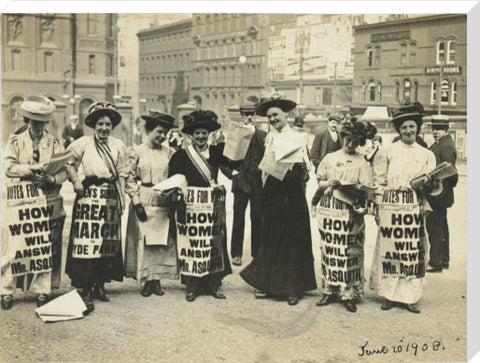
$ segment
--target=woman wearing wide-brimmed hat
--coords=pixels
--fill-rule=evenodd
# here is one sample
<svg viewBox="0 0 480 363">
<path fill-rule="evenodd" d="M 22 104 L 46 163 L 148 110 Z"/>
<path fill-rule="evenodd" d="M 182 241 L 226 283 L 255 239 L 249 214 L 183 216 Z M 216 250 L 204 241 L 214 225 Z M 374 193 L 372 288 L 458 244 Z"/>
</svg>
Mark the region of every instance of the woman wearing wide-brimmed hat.
<svg viewBox="0 0 480 363">
<path fill-rule="evenodd" d="M 419 145 L 416 140 L 423 122 L 423 106 L 418 102 L 401 106 L 394 110 L 392 122 L 400 137 L 400 141 L 386 146 L 379 150 L 374 160 L 374 183 L 384 190 L 383 196 L 378 203 L 379 208 L 377 218 L 379 225 L 379 230 L 372 268 L 371 285 L 384 300 L 381 306 L 382 310 L 388 310 L 398 303 L 413 313 L 421 312 L 415 304 L 421 299 L 422 291 L 423 277 L 425 273 L 425 233 L 423 212 L 425 200 L 424 191 L 430 183 L 419 183 L 411 184 L 412 179 L 434 170 L 436 163 L 433 152 Z M 401 235 L 403 224 L 400 220 L 404 214 L 409 224 L 405 227 L 411 228 L 409 236 L 402 239 L 412 241 L 408 250 L 398 242 L 402 242 Z M 398 261 L 399 254 L 409 252 L 409 261 Z M 388 232 L 390 227 L 395 227 L 397 235 L 392 234 L 389 238 Z M 415 225 L 409 220 L 415 215 Z"/>
<path fill-rule="evenodd" d="M 357 312 L 356 300 L 363 297 L 364 273 L 364 248 L 365 236 L 364 207 L 361 211 L 355 207 L 364 204 L 365 200 L 358 200 L 358 195 L 350 195 L 351 203 L 336 198 L 332 193 L 334 189 L 338 189 L 342 184 L 347 183 L 358 185 L 372 185 L 372 173 L 369 164 L 357 150 L 358 146 L 364 146 L 367 139 L 372 139 L 376 133 L 376 129 L 373 125 L 359 121 L 356 116 L 342 122 L 340 131 L 343 145 L 342 149 L 326 155 L 320 164 L 317 171 L 318 188 L 313 205 L 320 204 L 317 210 L 318 227 L 321 235 L 320 244 L 322 255 L 321 263 L 323 294 L 317 305 L 321 306 L 329 304 L 337 297 L 342 301 L 348 311 Z M 348 244 L 332 242 L 336 238 L 349 240 Z M 331 227 L 335 224 L 349 227 L 339 230 Z M 349 266 L 348 270 L 344 266 Z"/>
<path fill-rule="evenodd" d="M 209 134 L 220 129 L 221 125 L 217 122 L 218 117 L 214 112 L 207 110 L 199 110 L 183 116 L 184 124 L 182 133 L 188 135 L 192 144 L 185 149 L 178 150 L 171 158 L 168 171 L 169 177 L 178 174 L 184 175 L 189 187 L 207 188 L 214 202 L 220 204 L 219 210 L 214 212 L 223 222 L 218 229 L 222 239 L 219 244 L 218 249 L 223 251 L 216 254 L 214 250 L 205 248 L 213 253 L 212 257 L 223 266 L 215 265 L 215 271 L 208 270 L 208 274 L 201 277 L 196 276 L 193 272 L 180 269 L 182 283 L 187 285 L 187 292 L 186 299 L 190 302 L 195 300 L 197 296 L 202 290 L 218 299 L 224 299 L 225 295 L 219 291 L 223 276 L 233 273 L 228 256 L 224 206 L 225 202 L 225 187 L 218 184 L 218 172 L 220 168 L 227 177 L 232 178 L 232 169 L 228 167 L 228 159 L 223 156 L 224 143 L 219 143 L 215 145 L 208 145 Z M 186 200 L 177 209 L 177 223 L 183 219 L 187 228 L 196 228 L 194 221 L 185 221 L 186 209 Z M 204 239 L 208 245 L 210 239 Z M 179 251 L 179 259 L 182 257 Z M 223 202 L 223 211 L 221 206 Z"/>
<path fill-rule="evenodd" d="M 260 239 L 260 244 L 258 252 L 251 262 L 240 274 L 245 281 L 258 290 L 255 294 L 256 298 L 266 298 L 270 297 L 286 299 L 289 305 L 296 305 L 305 292 L 316 289 L 309 212 L 302 184 L 308 180 L 308 174 L 306 164 L 308 160 L 306 148 L 298 134 L 290 128 L 286 120 L 286 114 L 297 106 L 295 102 L 275 96 L 256 106 L 256 115 L 267 116 L 270 126 L 270 130 L 266 138 L 266 147 L 264 156 L 259 166 L 262 171 L 262 213 Z M 293 149 L 297 149 L 299 157 L 295 162 L 284 164 L 276 162 L 276 156 L 273 148 L 277 141 L 282 144 L 292 142 Z M 265 160 L 270 160 L 278 168 L 283 169 L 285 173 L 276 174 L 276 170 L 263 167 Z"/>
<path fill-rule="evenodd" d="M 94 134 L 75 140 L 68 148 L 72 154 L 70 173 L 74 189 L 77 194 L 73 208 L 72 225 L 68 249 L 66 271 L 70 278 L 72 286 L 83 289 L 82 296 L 89 310 L 93 310 L 92 294 L 101 301 L 110 301 L 103 284 L 112 280 L 123 281 L 123 269 L 121 239 L 121 217 L 125 204 L 125 180 L 128 173 L 126 153 L 126 147 L 122 140 L 111 136 L 111 132 L 121 121 L 121 116 L 114 105 L 108 102 L 95 102 L 89 109 L 89 113 L 84 122 L 86 126 L 94 129 Z M 82 182 L 77 172 L 81 164 L 85 177 Z"/>
<path fill-rule="evenodd" d="M 55 106 L 49 98 L 38 96 L 26 97 L 18 111 L 23 117 L 27 127 L 23 131 L 11 136 L 7 144 L 3 158 L 3 165 L 7 187 L 9 183 L 17 184 L 9 188 L 24 191 L 33 184 L 42 191 L 45 196 L 48 209 L 52 211 L 49 217 L 50 221 L 49 229 L 51 252 L 52 259 L 49 271 L 43 271 L 43 267 L 31 273 L 24 275 L 14 272 L 11 268 L 17 257 L 15 252 L 15 259 L 11 258 L 14 245 L 6 225 L 2 226 L 1 289 L 1 308 L 7 310 L 12 307 L 13 294 L 17 287 L 37 293 L 37 305 L 40 306 L 46 303 L 52 288 L 58 288 L 60 283 L 62 236 L 65 214 L 63 207 L 63 200 L 59 193 L 62 184 L 67 178 L 66 169 L 62 168 L 50 175 L 46 171 L 45 166 L 51 159 L 53 155 L 64 151 L 62 144 L 58 139 L 43 129 L 54 117 Z M 4 204 L 3 215 L 6 222 L 12 216 L 6 204 Z M 18 197 L 28 199 L 27 195 L 19 192 Z M 4 196 L 2 202 L 7 203 L 10 198 Z M 29 270 L 34 270 L 29 262 Z M 45 249 L 49 244 L 42 244 Z"/>
<path fill-rule="evenodd" d="M 148 297 L 154 294 L 160 296 L 164 293 L 161 286 L 161 278 L 174 279 L 178 278 L 175 236 L 169 236 L 169 229 L 168 214 L 170 208 L 162 202 L 161 197 L 151 188 L 168 177 L 168 163 L 175 150 L 167 145 L 166 139 L 168 131 L 172 128 L 175 118 L 168 114 L 152 109 L 149 114 L 140 116 L 145 120 L 145 126 L 146 137 L 143 143 L 135 147 L 126 186 L 126 191 L 131 200 L 128 218 L 125 254 L 125 276 L 135 278 L 139 284 L 143 284 L 142 296 Z M 171 232 L 176 233 L 174 224 Z M 160 226 L 159 222 L 165 224 Z"/>
</svg>

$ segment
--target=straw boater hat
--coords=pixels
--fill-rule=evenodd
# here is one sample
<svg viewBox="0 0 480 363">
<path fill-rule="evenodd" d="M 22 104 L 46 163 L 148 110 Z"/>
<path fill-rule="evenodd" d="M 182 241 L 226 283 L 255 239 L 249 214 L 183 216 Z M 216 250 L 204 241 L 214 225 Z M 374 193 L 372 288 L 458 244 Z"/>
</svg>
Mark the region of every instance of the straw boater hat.
<svg viewBox="0 0 480 363">
<path fill-rule="evenodd" d="M 341 126 L 340 131 L 342 138 L 346 135 L 353 136 L 359 138 L 360 142 L 360 146 L 364 146 L 367 139 L 373 139 L 377 132 L 376 127 L 372 124 L 366 121 L 360 121 L 357 116 L 353 116 L 350 120 L 343 120 Z"/>
<path fill-rule="evenodd" d="M 195 129 L 203 128 L 211 132 L 215 131 L 221 128 L 221 125 L 217 121 L 218 117 L 213 111 L 207 110 L 198 110 L 183 116 L 184 124 L 182 131 L 182 133 L 190 134 L 191 135 Z"/>
<path fill-rule="evenodd" d="M 449 117 L 446 115 L 432 115 L 429 124 L 432 128 L 443 129 L 448 130 L 449 128 Z"/>
<path fill-rule="evenodd" d="M 103 116 L 108 116 L 112 123 L 112 128 L 115 128 L 121 121 L 121 115 L 116 111 L 116 107 L 110 102 L 103 101 L 101 102 L 97 102 L 91 105 L 89 109 L 89 113 L 85 120 L 85 125 L 91 128 L 95 128 L 95 126 L 99 118 Z"/>
<path fill-rule="evenodd" d="M 422 104 L 419 102 L 415 102 L 413 103 L 407 103 L 393 110 L 393 117 L 391 121 L 394 125 L 394 126 L 398 133 L 400 127 L 404 121 L 408 120 L 412 120 L 417 123 L 418 132 L 423 123 L 422 118 L 426 115 L 422 113 L 424 109 Z"/>
<path fill-rule="evenodd" d="M 283 112 L 287 113 L 295 108 L 297 104 L 291 100 L 283 99 L 279 94 L 275 94 L 271 96 L 271 98 L 266 100 L 258 105 L 256 107 L 255 111 L 257 115 L 262 116 L 266 116 L 268 109 L 273 108 L 271 107 L 276 107 L 280 108 Z"/>
<path fill-rule="evenodd" d="M 241 114 L 247 113 L 255 113 L 255 104 L 252 102 L 247 102 L 241 105 L 240 104 L 239 110 Z"/>
<path fill-rule="evenodd" d="M 175 123 L 175 117 L 171 115 L 154 109 L 150 109 L 148 115 L 141 115 L 141 118 L 145 120 L 148 123 L 152 123 L 156 126 L 154 127 L 160 126 L 164 127 L 167 129 L 171 129 L 173 126 L 174 121 Z"/>
<path fill-rule="evenodd" d="M 55 107 L 52 101 L 46 97 L 40 96 L 28 96 L 23 102 L 17 110 L 19 114 L 27 118 L 32 120 L 39 121 L 48 122 L 54 118 Z"/>
<path fill-rule="evenodd" d="M 329 123 L 331 121 L 335 121 L 340 123 L 342 120 L 343 119 L 341 115 L 333 114 L 329 116 L 328 119 Z"/>
</svg>

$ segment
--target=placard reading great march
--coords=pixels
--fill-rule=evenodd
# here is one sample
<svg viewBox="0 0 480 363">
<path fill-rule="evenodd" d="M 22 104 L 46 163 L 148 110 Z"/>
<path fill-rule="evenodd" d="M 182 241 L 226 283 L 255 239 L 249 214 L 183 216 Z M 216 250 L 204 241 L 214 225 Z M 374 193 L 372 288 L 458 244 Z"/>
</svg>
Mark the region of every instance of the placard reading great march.
<svg viewBox="0 0 480 363">
<path fill-rule="evenodd" d="M 209 274 L 223 271 L 225 262 L 224 259 L 223 242 L 225 238 L 225 225 L 226 221 L 225 204 L 225 190 L 211 187 L 207 188 L 192 187 L 188 187 L 185 197 L 185 205 L 177 210 L 176 220 L 177 234 L 177 247 L 180 272 L 184 275 L 201 277 Z"/>
<path fill-rule="evenodd" d="M 381 271 L 383 276 L 390 276 L 410 278 L 419 278 L 425 276 L 425 236 L 424 219 L 421 213 L 416 193 L 412 190 L 385 190 L 382 200 L 379 204 L 379 233 Z"/>
<path fill-rule="evenodd" d="M 98 186 L 92 185 L 85 191 L 85 195 L 77 201 L 73 210 L 74 222 L 72 226 L 74 234 L 73 251 L 73 257 L 85 259 L 89 259 L 114 256 L 120 251 L 121 245 L 120 227 L 121 217 L 119 210 L 115 188 L 102 185 Z"/>
<path fill-rule="evenodd" d="M 13 276 L 20 276 L 32 273 L 48 272 L 52 270 L 52 254 L 51 231 L 55 222 L 54 219 L 59 213 L 58 209 L 59 205 L 48 205 L 44 194 L 41 189 L 37 188 L 33 183 L 26 181 L 11 183 L 6 185 L 6 208 L 4 215 L 7 222 L 8 234 L 8 242 L 3 240 L 3 243 L 8 243 L 10 252 L 11 268 Z"/>
<path fill-rule="evenodd" d="M 352 286 L 361 282 L 363 278 L 364 259 L 363 248 L 365 238 L 364 229 L 364 222 L 362 217 L 354 215 L 353 211 L 348 209 L 345 203 L 333 197 L 322 196 L 317 209 L 317 223 L 320 234 L 320 244 L 322 259 L 321 265 L 322 273 L 322 277 L 329 285 L 346 286 Z"/>
</svg>

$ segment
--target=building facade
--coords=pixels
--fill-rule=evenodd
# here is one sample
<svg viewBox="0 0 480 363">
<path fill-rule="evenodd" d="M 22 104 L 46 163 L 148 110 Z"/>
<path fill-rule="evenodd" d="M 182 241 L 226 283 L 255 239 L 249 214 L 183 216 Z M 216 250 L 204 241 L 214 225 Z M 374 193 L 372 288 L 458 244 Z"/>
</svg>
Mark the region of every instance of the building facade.
<svg viewBox="0 0 480 363">
<path fill-rule="evenodd" d="M 267 54 L 269 23 L 269 14 L 193 14 L 192 21 L 192 38 L 193 42 L 192 61 L 192 73 L 190 95 L 203 109 L 210 109 L 217 113 L 221 122 L 225 125 L 228 120 L 228 107 L 240 104 L 248 99 L 259 99 L 268 87 L 267 66 Z"/>
<path fill-rule="evenodd" d="M 193 47 L 192 34 L 192 23 L 191 18 L 166 25 L 152 27 L 138 32 L 139 46 L 139 80 L 140 78 L 139 89 L 140 113 L 146 113 L 151 107 L 175 115 L 177 114 L 176 106 L 188 102 L 191 76 L 191 59 Z"/>
<path fill-rule="evenodd" d="M 393 107 L 406 101 L 418 101 L 422 103 L 427 113 L 441 113 L 453 115 L 466 115 L 467 87 L 467 31 L 465 14 L 442 14 L 417 17 L 373 24 L 362 25 L 354 27 L 355 37 L 355 47 L 353 52 L 355 61 L 353 88 L 353 104 L 360 109 L 372 104 L 383 104 Z"/>
<path fill-rule="evenodd" d="M 118 18 L 117 22 L 118 28 L 118 70 L 119 88 L 118 93 L 121 97 L 122 102 L 126 102 L 132 106 L 133 119 L 137 119 L 140 113 L 139 92 L 139 41 L 138 32 L 147 28 L 165 25 L 170 23 L 188 18 L 187 14 L 145 13 L 146 14 L 139 13 L 137 14 L 117 14 Z"/>
<path fill-rule="evenodd" d="M 116 22 L 116 14 L 2 14 L 2 145 L 5 145 L 9 135 L 19 128 L 23 123 L 23 118 L 15 111 L 25 97 L 32 95 L 43 95 L 53 100 L 57 108 L 55 120 L 49 124 L 48 130 L 59 137 L 70 114 L 78 114 L 82 123 L 88 112 L 88 108 L 92 102 L 100 100 L 113 101 L 115 74 L 115 50 L 116 35 L 113 30 Z"/>
</svg>

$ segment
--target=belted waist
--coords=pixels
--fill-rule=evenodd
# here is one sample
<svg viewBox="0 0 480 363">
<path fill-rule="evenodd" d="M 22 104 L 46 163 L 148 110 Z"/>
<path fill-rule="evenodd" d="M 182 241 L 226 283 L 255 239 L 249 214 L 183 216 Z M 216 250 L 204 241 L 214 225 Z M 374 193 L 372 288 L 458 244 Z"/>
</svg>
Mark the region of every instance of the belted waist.
<svg viewBox="0 0 480 363">
<path fill-rule="evenodd" d="M 110 178 L 99 178 L 96 176 L 86 176 L 82 183 L 85 189 L 86 189 L 92 185 L 94 185 L 98 186 L 103 184 L 106 183 L 110 184 L 116 182 L 117 178 L 112 177 Z"/>
<path fill-rule="evenodd" d="M 152 187 L 155 185 L 152 183 L 141 183 L 141 186 L 146 187 Z"/>
</svg>

